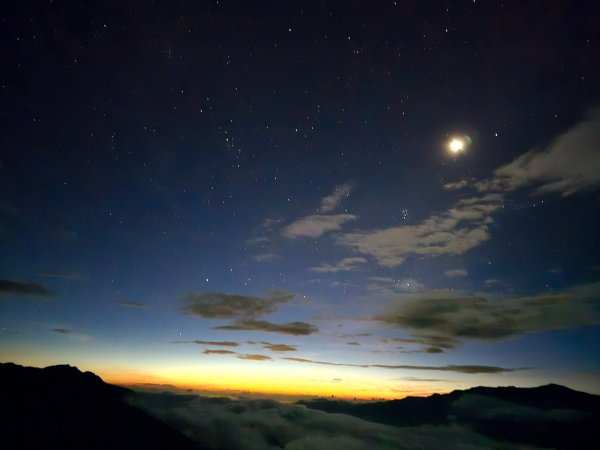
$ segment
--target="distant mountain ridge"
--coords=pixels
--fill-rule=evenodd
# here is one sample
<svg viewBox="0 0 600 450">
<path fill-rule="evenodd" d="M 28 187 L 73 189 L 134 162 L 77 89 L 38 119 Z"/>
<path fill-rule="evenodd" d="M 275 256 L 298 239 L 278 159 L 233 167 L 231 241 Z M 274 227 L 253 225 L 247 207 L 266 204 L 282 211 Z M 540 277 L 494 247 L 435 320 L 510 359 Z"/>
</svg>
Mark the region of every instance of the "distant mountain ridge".
<svg viewBox="0 0 600 450">
<path fill-rule="evenodd" d="M 503 387 L 476 387 L 465 390 L 456 390 L 447 394 L 434 394 L 428 397 L 408 397 L 398 400 L 367 403 L 357 403 L 326 399 L 303 400 L 298 403 L 310 408 L 330 413 L 348 414 L 369 421 L 400 427 L 425 425 L 444 425 L 457 424 L 469 427 L 479 433 L 495 440 L 553 448 L 599 448 L 597 433 L 600 429 L 600 396 L 577 391 L 555 384 L 531 388 Z"/>
<path fill-rule="evenodd" d="M 4 410 L 0 446 L 9 449 L 142 449 L 146 450 L 157 448 L 184 450 L 201 449 L 199 445 L 157 419 L 122 401 L 131 390 L 105 383 L 96 375 L 90 372 L 81 372 L 77 368 L 67 365 L 50 366 L 44 369 L 20 366 L 12 363 L 0 363 L 0 378 L 2 393 L 2 406 Z"/>
<path fill-rule="evenodd" d="M 383 402 L 361 403 L 318 399 L 298 402 L 301 406 L 280 404 L 273 401 L 234 401 L 221 398 L 203 398 L 192 395 L 158 394 L 140 394 L 125 388 L 104 383 L 100 377 L 68 365 L 51 366 L 43 369 L 21 366 L 11 363 L 0 363 L 0 380 L 2 384 L 2 405 L 5 411 L 0 446 L 12 449 L 178 449 L 235 448 L 259 448 L 251 441 L 258 436 L 269 444 L 264 448 L 288 448 L 285 443 L 313 442 L 324 434 L 334 441 L 340 432 L 340 442 L 348 442 L 350 430 L 359 427 L 353 439 L 360 437 L 362 432 L 377 423 L 392 427 L 371 430 L 364 442 L 373 442 L 384 432 L 377 444 L 363 448 L 377 448 L 391 436 L 400 439 L 418 436 L 420 441 L 450 432 L 449 436 L 473 442 L 484 437 L 493 443 L 490 448 L 521 448 L 598 449 L 597 433 L 600 428 L 600 397 L 553 384 L 532 388 L 500 387 L 496 388 L 480 387 L 422 398 L 413 397 Z M 345 415 L 318 416 L 321 412 L 305 413 L 312 409 Z M 421 446 L 393 446 L 389 448 L 429 448 Z M 390 429 L 402 430 L 402 435 L 390 433 Z M 290 430 L 303 430 L 298 437 Z M 304 448 L 326 448 L 315 444 Z M 462 448 L 460 441 L 451 448 Z M 187 432 L 186 437 L 174 428 Z M 470 429 L 469 435 L 460 431 Z M 145 402 L 146 409 L 138 409 Z M 357 423 L 358 418 L 368 422 Z"/>
</svg>

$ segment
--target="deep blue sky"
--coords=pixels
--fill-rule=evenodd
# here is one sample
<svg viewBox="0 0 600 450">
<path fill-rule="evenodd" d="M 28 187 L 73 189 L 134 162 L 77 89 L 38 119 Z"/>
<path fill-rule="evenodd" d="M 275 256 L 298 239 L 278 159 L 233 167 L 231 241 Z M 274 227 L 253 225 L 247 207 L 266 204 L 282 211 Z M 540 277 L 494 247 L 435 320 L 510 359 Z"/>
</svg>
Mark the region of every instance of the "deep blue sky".
<svg viewBox="0 0 600 450">
<path fill-rule="evenodd" d="M 536 384 L 554 381 L 596 392 L 599 380 L 600 259 L 599 255 L 600 119 L 599 8 L 593 1 L 509 2 L 215 2 L 58 2 L 24 1 L 0 6 L 0 335 L 0 358 L 34 365 L 63 362 L 76 364 L 115 379 L 143 379 L 261 389 L 275 373 L 295 375 L 275 390 L 392 396 L 484 384 Z M 447 147 L 453 137 L 465 142 L 465 150 L 454 155 Z M 230 376 L 241 371 L 255 374 L 255 385 Z"/>
</svg>

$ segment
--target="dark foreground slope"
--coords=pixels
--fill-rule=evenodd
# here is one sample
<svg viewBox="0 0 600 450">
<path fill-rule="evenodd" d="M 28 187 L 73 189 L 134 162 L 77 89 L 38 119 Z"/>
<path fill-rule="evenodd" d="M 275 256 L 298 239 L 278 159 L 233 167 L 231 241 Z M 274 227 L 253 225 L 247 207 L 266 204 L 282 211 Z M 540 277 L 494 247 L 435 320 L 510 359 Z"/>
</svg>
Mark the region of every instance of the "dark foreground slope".
<svg viewBox="0 0 600 450">
<path fill-rule="evenodd" d="M 199 449 L 196 444 L 177 431 L 139 409 L 124 403 L 123 399 L 129 390 L 104 383 L 100 378 L 90 372 L 81 373 L 77 368 L 66 365 L 48 367 L 44 369 L 19 366 L 11 363 L 0 364 L 0 383 L 3 413 L 2 434 L 0 438 L 0 447 L 14 449 L 145 449 Z"/>
<path fill-rule="evenodd" d="M 478 387 L 462 391 L 454 391 L 448 394 L 435 394 L 427 398 L 408 397 L 402 400 L 368 403 L 357 403 L 319 399 L 298 402 L 310 408 L 332 413 L 342 413 L 379 423 L 401 427 L 427 425 L 448 425 L 455 424 L 468 427 L 494 440 L 545 447 L 566 449 L 575 448 L 600 448 L 598 433 L 600 429 L 600 396 L 575 391 L 562 386 L 552 384 L 533 388 L 500 387 L 496 388 Z"/>
</svg>

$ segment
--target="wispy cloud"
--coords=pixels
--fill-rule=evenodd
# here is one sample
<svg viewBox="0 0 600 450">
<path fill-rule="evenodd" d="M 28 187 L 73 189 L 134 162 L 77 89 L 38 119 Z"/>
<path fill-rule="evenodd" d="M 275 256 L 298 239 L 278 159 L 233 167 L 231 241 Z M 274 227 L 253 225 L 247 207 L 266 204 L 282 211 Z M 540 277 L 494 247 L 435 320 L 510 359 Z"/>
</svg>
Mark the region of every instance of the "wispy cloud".
<svg viewBox="0 0 600 450">
<path fill-rule="evenodd" d="M 140 302 L 127 300 L 118 300 L 116 303 L 120 305 L 125 307 L 138 308 L 145 308 L 146 306 L 145 304 Z"/>
<path fill-rule="evenodd" d="M 443 379 L 428 378 L 412 377 L 401 377 L 403 378 L 398 378 L 398 380 L 406 381 L 423 382 L 444 382 L 448 380 Z"/>
<path fill-rule="evenodd" d="M 221 330 L 254 331 L 260 331 L 277 333 L 296 336 L 313 334 L 318 332 L 320 330 L 315 326 L 305 322 L 299 322 L 299 321 L 280 324 L 273 323 L 262 320 L 240 320 L 232 324 L 214 327 L 214 329 Z"/>
<path fill-rule="evenodd" d="M 259 245 L 266 244 L 270 242 L 270 239 L 264 236 L 258 236 L 248 239 L 245 241 L 246 245 Z"/>
<path fill-rule="evenodd" d="M 310 267 L 309 270 L 316 272 L 323 273 L 334 273 L 339 272 L 352 271 L 358 269 L 362 265 L 368 263 L 367 259 L 362 257 L 349 257 L 343 259 L 334 265 L 327 264 L 323 264 L 319 266 L 314 267 Z"/>
<path fill-rule="evenodd" d="M 299 357 L 278 357 L 279 360 L 301 363 L 328 366 L 362 368 L 374 368 L 394 370 L 406 370 L 435 371 L 452 372 L 468 374 L 495 374 L 512 372 L 525 369 L 521 368 L 507 368 L 495 366 L 479 365 L 452 365 L 438 366 L 416 365 L 402 365 L 368 364 L 344 363 L 310 359 Z M 273 361 L 272 357 L 264 355 L 252 354 L 242 354 L 228 350 L 206 350 L 202 353 L 209 355 L 232 355 L 241 359 L 260 361 Z"/>
<path fill-rule="evenodd" d="M 64 328 L 54 328 L 52 331 L 56 333 L 63 334 L 71 334 L 72 332 L 72 330 Z"/>
<path fill-rule="evenodd" d="M 493 374 L 511 372 L 523 369 L 496 367 L 498 366 L 472 365 L 457 365 L 435 366 L 413 365 L 396 365 L 374 364 L 363 364 L 343 363 L 315 360 L 296 357 L 284 357 L 283 360 L 311 364 L 334 366 L 366 368 L 378 368 L 396 370 L 410 370 L 433 371 L 441 371 L 462 373 L 471 374 Z"/>
<path fill-rule="evenodd" d="M 425 289 L 425 286 L 417 280 L 410 278 L 399 280 L 391 286 L 391 289 L 396 292 L 419 292 Z"/>
<path fill-rule="evenodd" d="M 173 341 L 170 343 L 177 344 L 189 344 L 191 343 L 200 345 L 215 346 L 235 347 L 239 346 L 239 343 L 234 341 L 214 341 L 194 340 L 190 340 L 186 341 Z"/>
<path fill-rule="evenodd" d="M 527 186 L 534 186 L 533 194 L 556 193 L 564 196 L 596 189 L 600 186 L 600 110 L 597 110 L 585 120 L 559 136 L 545 150 L 532 150 L 518 157 L 515 161 L 496 170 L 491 179 L 470 182 L 466 180 L 445 184 L 444 189 L 453 191 L 473 186 L 481 195 L 460 200 L 455 207 L 434 215 L 416 225 L 404 225 L 377 230 L 358 231 L 344 234 L 338 238 L 341 243 L 353 248 L 363 254 L 374 257 L 381 266 L 392 267 L 400 265 L 410 256 L 430 257 L 440 255 L 460 255 L 490 239 L 489 226 L 493 221 L 492 215 L 503 207 L 504 195 L 508 192 Z M 451 272 L 454 276 L 459 276 L 459 272 Z"/>
<path fill-rule="evenodd" d="M 317 238 L 328 232 L 340 230 L 342 226 L 348 222 L 356 220 L 356 216 L 352 214 L 323 214 L 331 212 L 336 209 L 342 199 L 348 197 L 353 188 L 353 184 L 349 183 L 338 185 L 332 194 L 323 198 L 317 214 L 308 215 L 300 218 L 291 223 L 280 230 L 281 234 L 286 237 L 293 239 L 304 238 Z"/>
<path fill-rule="evenodd" d="M 470 184 L 465 180 L 464 179 L 456 182 L 451 182 L 443 185 L 444 190 L 460 190 L 468 186 Z"/>
<path fill-rule="evenodd" d="M 55 296 L 55 293 L 42 284 L 30 282 L 22 282 L 0 279 L 0 295 L 9 296 L 28 296 L 40 298 L 50 298 Z"/>
<path fill-rule="evenodd" d="M 369 277 L 366 287 L 366 290 L 372 294 L 383 297 L 387 297 L 399 293 L 416 293 L 425 290 L 425 285 L 418 281 L 412 278 L 401 279 L 394 279 L 386 277 L 380 277 L 376 276 L 374 277 Z"/>
<path fill-rule="evenodd" d="M 452 278 L 459 277 L 463 277 L 468 275 L 468 271 L 466 269 L 460 268 L 458 269 L 451 269 L 444 271 L 444 273 L 447 277 Z"/>
<path fill-rule="evenodd" d="M 440 336 L 415 333 L 409 338 L 384 338 L 380 341 L 384 343 L 401 344 L 420 345 L 424 347 L 419 350 L 409 350 L 403 352 L 405 353 L 441 353 L 447 350 L 455 348 L 462 343 L 459 339 L 451 336 Z"/>
<path fill-rule="evenodd" d="M 233 323 L 212 328 L 219 330 L 254 331 L 261 331 L 292 335 L 309 335 L 319 331 L 317 327 L 308 323 L 298 321 L 279 324 L 257 319 L 260 317 L 275 312 L 281 304 L 290 302 L 295 296 L 295 294 L 280 290 L 273 290 L 266 295 L 262 297 L 222 293 L 190 293 L 185 296 L 183 310 L 184 314 L 195 315 L 209 319 L 234 319 Z"/>
<path fill-rule="evenodd" d="M 354 248 L 364 254 L 374 257 L 381 266 L 392 267 L 402 264 L 409 255 L 425 256 L 448 255 L 460 255 L 475 247 L 489 239 L 488 227 L 493 221 L 490 215 L 502 207 L 503 197 L 499 194 L 489 194 L 482 196 L 460 200 L 457 205 L 441 214 L 431 216 L 419 224 L 398 226 L 380 230 L 349 233 L 343 234 L 339 239 L 341 243 Z"/>
<path fill-rule="evenodd" d="M 267 349 L 274 352 L 292 352 L 297 350 L 297 347 L 284 344 L 279 344 L 263 343 L 263 348 Z"/>
<path fill-rule="evenodd" d="M 72 329 L 65 327 L 57 327 L 52 329 L 53 332 L 59 334 L 69 337 L 69 338 L 81 341 L 86 341 L 90 339 L 90 336 Z"/>
<path fill-rule="evenodd" d="M 269 361 L 273 359 L 269 356 L 257 354 L 238 354 L 236 357 L 240 359 L 258 361 Z"/>
<path fill-rule="evenodd" d="M 215 350 L 211 349 L 203 350 L 203 354 L 208 355 L 232 355 L 240 359 L 258 361 L 269 361 L 273 359 L 269 356 L 257 354 L 242 354 L 231 350 L 217 349 Z"/>
<path fill-rule="evenodd" d="M 596 109 L 586 119 L 559 136 L 545 149 L 536 149 L 525 153 L 510 163 L 496 170 L 492 178 L 476 183 L 475 187 L 482 192 L 497 191 L 505 192 L 528 186 L 534 186 L 533 195 L 553 193 L 565 197 L 573 194 L 597 189 L 600 185 L 600 110 Z"/>
<path fill-rule="evenodd" d="M 349 214 L 339 214 L 337 215 L 310 215 L 299 219 L 286 226 L 281 230 L 281 234 L 286 237 L 293 239 L 304 238 L 302 237 L 316 238 L 328 232 L 340 230 L 345 223 L 358 219 L 355 215 Z"/>
<path fill-rule="evenodd" d="M 353 183 L 345 183 L 339 185 L 335 187 L 333 193 L 323 198 L 321 204 L 320 208 L 318 210 L 319 213 L 328 213 L 336 209 L 339 205 L 341 201 L 349 196 L 354 187 Z"/>
<path fill-rule="evenodd" d="M 87 279 L 87 276 L 77 272 L 67 271 L 59 271 L 48 270 L 40 272 L 36 274 L 41 277 L 54 278 L 71 281 L 83 280 Z"/>
<path fill-rule="evenodd" d="M 410 344 L 415 344 L 427 346 L 427 348 L 437 348 L 441 350 L 446 349 L 452 349 L 463 343 L 455 337 L 449 336 L 440 336 L 415 333 L 409 338 L 382 338 L 382 343 Z"/>
<path fill-rule="evenodd" d="M 292 300 L 295 294 L 279 290 L 274 290 L 263 297 L 234 294 L 229 294 L 220 292 L 206 293 L 188 293 L 184 298 L 183 313 L 191 315 L 196 315 L 204 318 L 213 319 L 250 319 L 275 312 L 279 306 Z"/>
<path fill-rule="evenodd" d="M 237 355 L 237 352 L 229 350 L 221 349 L 207 349 L 203 351 L 203 354 L 210 355 Z"/>
<path fill-rule="evenodd" d="M 281 223 L 284 220 L 279 217 L 269 217 L 265 219 L 264 219 L 261 225 L 264 230 L 268 232 L 269 231 L 271 231 Z"/>
<path fill-rule="evenodd" d="M 254 255 L 252 257 L 255 261 L 263 263 L 271 262 L 276 260 L 280 258 L 280 255 L 273 253 L 264 253 L 260 254 Z"/>
<path fill-rule="evenodd" d="M 514 337 L 529 333 L 556 329 L 577 327 L 600 323 L 600 282 L 576 287 L 560 292 L 550 292 L 537 295 L 511 298 L 491 298 L 484 295 L 461 296 L 449 290 L 432 291 L 420 294 L 397 296 L 396 306 L 375 318 L 385 323 L 414 333 L 417 340 L 421 340 L 428 345 L 446 348 L 452 345 L 456 345 L 462 340 L 496 340 Z"/>
<path fill-rule="evenodd" d="M 528 368 L 507 368 L 495 366 L 479 365 L 457 365 L 435 366 L 409 365 L 371 365 L 371 367 L 375 367 L 387 369 L 402 369 L 413 370 L 436 371 L 452 372 L 470 374 L 490 374 L 507 373 L 521 370 L 525 370 Z"/>
<path fill-rule="evenodd" d="M 411 355 L 418 354 L 439 354 L 444 352 L 444 348 L 434 347 L 427 347 L 420 349 L 408 350 L 400 349 L 398 352 L 402 354 L 407 354 Z"/>
</svg>

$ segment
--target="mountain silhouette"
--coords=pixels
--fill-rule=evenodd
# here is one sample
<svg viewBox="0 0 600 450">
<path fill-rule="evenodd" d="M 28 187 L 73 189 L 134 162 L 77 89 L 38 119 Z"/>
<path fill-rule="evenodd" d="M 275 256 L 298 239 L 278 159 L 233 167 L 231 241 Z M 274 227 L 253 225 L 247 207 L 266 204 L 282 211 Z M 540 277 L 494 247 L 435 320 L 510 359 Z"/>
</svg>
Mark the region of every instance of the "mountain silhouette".
<svg viewBox="0 0 600 450">
<path fill-rule="evenodd" d="M 466 390 L 456 390 L 448 394 L 434 394 L 428 397 L 409 397 L 399 400 L 364 403 L 325 399 L 304 400 L 297 402 L 309 408 L 331 413 L 347 414 L 369 421 L 400 427 L 427 425 L 447 425 L 456 424 L 469 427 L 475 431 L 494 440 L 552 448 L 569 449 L 599 448 L 597 434 L 600 429 L 600 396 L 580 392 L 555 384 L 531 388 L 503 387 L 477 387 Z"/>
<path fill-rule="evenodd" d="M 82 372 L 68 365 L 51 366 L 43 369 L 21 366 L 11 363 L 0 363 L 3 414 L 2 433 L 0 440 L 2 448 L 19 449 L 142 449 L 146 450 L 157 448 L 184 450 L 201 449 L 197 444 L 157 419 L 123 401 L 131 390 L 105 383 L 92 372 Z"/>
<path fill-rule="evenodd" d="M 523 445 L 559 449 L 598 449 L 596 434 L 600 427 L 600 397 L 553 384 L 532 388 L 500 387 L 480 387 L 422 398 L 410 397 L 399 400 L 362 403 L 324 399 L 305 400 L 297 403 L 307 408 L 268 401 L 217 399 L 186 395 L 136 393 L 128 389 L 108 384 L 91 372 L 83 372 L 67 364 L 41 369 L 6 363 L 0 365 L 0 377 L 4 410 L 0 446 L 12 449 L 168 449 L 245 448 L 282 447 L 287 443 L 304 438 L 309 442 L 320 439 L 339 439 L 341 443 L 352 442 L 348 436 L 354 427 L 362 427 L 352 439 L 357 439 L 374 422 L 406 430 L 406 436 L 435 436 L 439 425 L 441 432 L 469 428 L 473 436 L 482 436 L 507 448 L 518 447 Z M 384 432 L 381 443 L 390 436 L 389 431 L 381 430 L 371 432 L 364 442 L 371 442 Z M 347 415 L 318 416 L 321 412 L 311 410 Z M 350 415 L 368 422 L 350 422 Z M 134 406 L 145 406 L 153 416 Z M 175 429 L 185 430 L 190 439 Z"/>
</svg>

